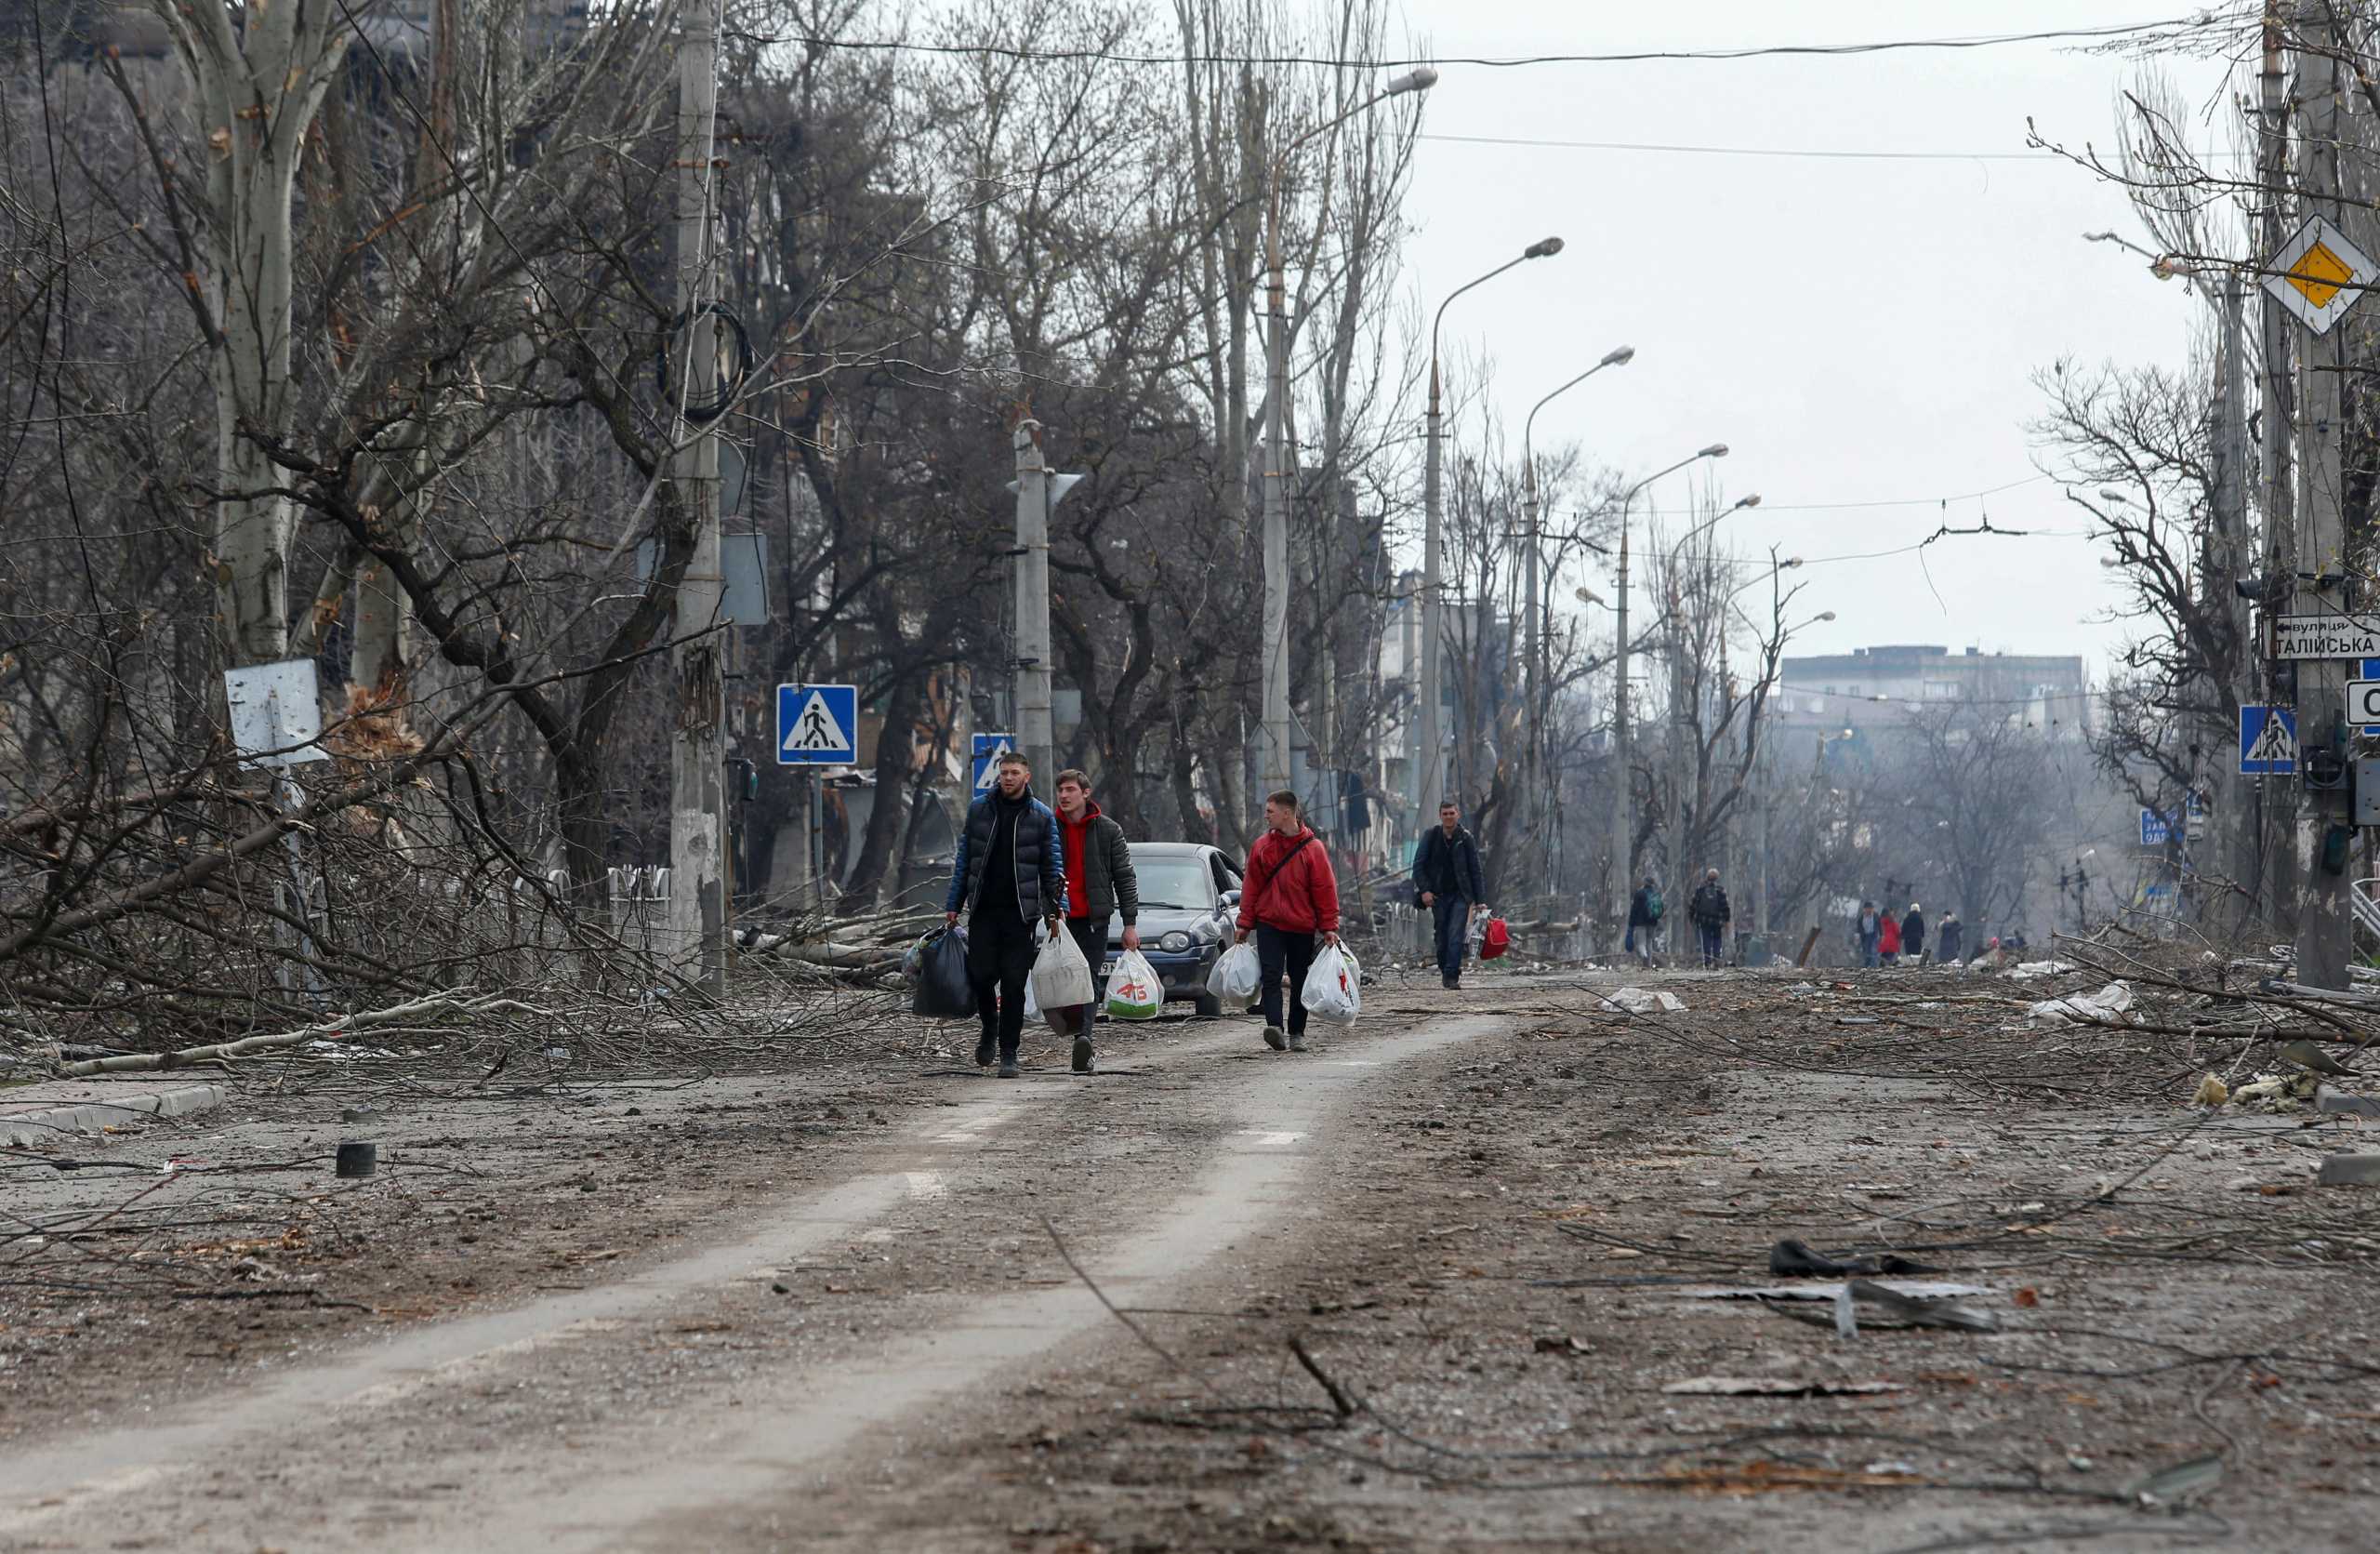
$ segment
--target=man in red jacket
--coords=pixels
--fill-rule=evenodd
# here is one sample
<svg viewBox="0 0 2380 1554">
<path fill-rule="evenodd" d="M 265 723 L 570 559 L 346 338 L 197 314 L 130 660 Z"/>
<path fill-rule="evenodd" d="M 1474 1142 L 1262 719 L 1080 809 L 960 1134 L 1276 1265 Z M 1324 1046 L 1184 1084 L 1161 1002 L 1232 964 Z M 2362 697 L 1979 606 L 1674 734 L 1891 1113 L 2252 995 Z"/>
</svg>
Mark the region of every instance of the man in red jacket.
<svg viewBox="0 0 2380 1554">
<path fill-rule="evenodd" d="M 1335 877 L 1325 847 L 1300 818 L 1298 795 L 1286 790 L 1270 794 L 1265 804 L 1266 831 L 1250 848 L 1237 919 L 1237 940 L 1243 942 L 1255 933 L 1262 976 L 1261 999 L 1264 1020 L 1263 1042 L 1274 1050 L 1305 1051 L 1306 1011 L 1302 988 L 1316 954 L 1316 937 L 1335 947 L 1339 941 L 1340 909 Z M 1281 982 L 1286 970 L 1289 987 L 1289 1009 L 1284 1028 Z"/>
</svg>

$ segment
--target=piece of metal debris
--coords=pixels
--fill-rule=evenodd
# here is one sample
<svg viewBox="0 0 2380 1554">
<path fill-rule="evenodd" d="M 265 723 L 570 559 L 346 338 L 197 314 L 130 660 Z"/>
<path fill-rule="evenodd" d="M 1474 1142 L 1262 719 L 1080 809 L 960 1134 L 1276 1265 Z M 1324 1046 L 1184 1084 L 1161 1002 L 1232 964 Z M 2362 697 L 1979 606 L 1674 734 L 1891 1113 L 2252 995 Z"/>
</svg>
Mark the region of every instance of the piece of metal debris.
<svg viewBox="0 0 2380 1554">
<path fill-rule="evenodd" d="M 2128 1487 L 2127 1494 L 2147 1505 L 2176 1505 L 2219 1483 L 2223 1476 L 2223 1463 L 2220 1455 L 2211 1455 L 2187 1461 L 2150 1474 Z"/>
<path fill-rule="evenodd" d="M 1831 1381 L 1805 1378 L 1701 1376 L 1667 1384 L 1661 1389 L 1667 1395 L 1804 1397 L 1872 1395 L 1907 1391 L 1905 1385 L 1881 1381 Z"/>
<path fill-rule="evenodd" d="M 1683 1286 L 1668 1292 L 1685 1299 L 1831 1302 L 1847 1288 L 1844 1282 L 1813 1282 L 1799 1283 L 1753 1286 L 1711 1285 Z M 1990 1293 L 1984 1287 L 1941 1281 L 1895 1279 L 1887 1281 L 1858 1281 L 1855 1282 L 1920 1301 L 1977 1295 Z"/>
</svg>

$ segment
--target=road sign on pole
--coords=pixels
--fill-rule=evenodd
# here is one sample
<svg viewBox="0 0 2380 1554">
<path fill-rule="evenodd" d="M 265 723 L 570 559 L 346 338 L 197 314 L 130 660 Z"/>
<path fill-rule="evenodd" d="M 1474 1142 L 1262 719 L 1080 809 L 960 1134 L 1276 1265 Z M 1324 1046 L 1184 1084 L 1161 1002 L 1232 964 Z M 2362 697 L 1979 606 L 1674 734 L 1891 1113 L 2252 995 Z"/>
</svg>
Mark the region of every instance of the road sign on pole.
<svg viewBox="0 0 2380 1554">
<path fill-rule="evenodd" d="M 2296 775 L 2299 752 L 2294 710 L 2250 703 L 2240 708 L 2239 740 L 2241 775 Z"/>
<path fill-rule="evenodd" d="M 779 764 L 849 765 L 856 763 L 857 698 L 856 686 L 781 684 L 777 688 L 776 750 Z"/>
<path fill-rule="evenodd" d="M 2327 335 L 2338 320 L 2363 297 L 2364 288 L 2380 276 L 2380 266 L 2353 245 L 2329 221 L 2318 216 L 2309 217 L 2269 259 L 2264 287 L 2317 336 Z"/>
<path fill-rule="evenodd" d="M 1016 737 L 1012 732 L 977 733 L 972 737 L 972 791 L 978 795 L 991 791 L 997 780 L 997 769 L 998 758 L 1016 750 Z"/>
<path fill-rule="evenodd" d="M 2380 657 L 2380 617 L 2334 613 L 2273 617 L 2271 620 L 2272 656 L 2286 660 L 2359 659 Z"/>
<path fill-rule="evenodd" d="M 2347 717 L 2350 723 L 2367 725 L 2366 732 L 2371 732 L 2370 725 L 2380 723 L 2380 678 L 2349 680 L 2346 686 Z"/>
<path fill-rule="evenodd" d="M 2169 817 L 2156 810 L 2144 808 L 2139 811 L 2139 830 L 2140 845 L 2145 848 L 2162 848 L 2168 844 L 2173 834 Z"/>
</svg>

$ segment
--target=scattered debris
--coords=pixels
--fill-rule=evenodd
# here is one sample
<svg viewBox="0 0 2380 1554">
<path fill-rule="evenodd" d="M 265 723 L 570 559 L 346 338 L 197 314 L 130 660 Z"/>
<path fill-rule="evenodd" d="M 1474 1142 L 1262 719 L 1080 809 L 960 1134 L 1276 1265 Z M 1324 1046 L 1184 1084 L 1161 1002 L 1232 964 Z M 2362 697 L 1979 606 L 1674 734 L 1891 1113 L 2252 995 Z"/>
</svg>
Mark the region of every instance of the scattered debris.
<svg viewBox="0 0 2380 1554">
<path fill-rule="evenodd" d="M 1941 1270 L 1889 1252 L 1874 1256 L 1854 1255 L 1840 1258 L 1816 1252 L 1798 1240 L 1785 1239 L 1776 1242 L 1769 1255 L 1769 1271 L 1779 1276 L 1832 1276 L 1885 1274 L 1898 1276 L 1931 1274 Z"/>
<path fill-rule="evenodd" d="M 1666 1384 L 1662 1388 L 1664 1394 L 1714 1396 L 1764 1396 L 1791 1398 L 1874 1395 L 1907 1391 L 1905 1385 L 1882 1381 L 1834 1381 L 1770 1377 L 1713 1376 L 1698 1377 Z"/>
<path fill-rule="evenodd" d="M 1674 995 L 1664 990 L 1651 991 L 1632 986 L 1622 988 L 1598 1002 L 1600 1008 L 1606 1012 L 1638 1015 L 1685 1012 L 1687 1006 Z"/>
<path fill-rule="evenodd" d="M 1746 1286 L 1714 1284 L 1674 1288 L 1664 1292 L 1682 1299 L 1818 1302 L 1831 1302 L 1847 1287 L 1842 1282 L 1814 1282 Z M 1914 1300 L 1948 1299 L 1990 1294 L 1985 1287 L 1941 1281 L 1917 1280 L 1871 1281 L 1861 1280 L 1853 1282 Z"/>
<path fill-rule="evenodd" d="M 2226 1104 L 2229 1097 L 2229 1088 L 2215 1074 L 2209 1073 L 2202 1076 L 2191 1103 L 2199 1107 L 2218 1108 Z"/>
<path fill-rule="evenodd" d="M 2027 1010 L 2028 1023 L 2051 1024 L 2077 1023 L 2087 1024 L 2114 1023 L 2132 1007 L 2134 997 L 2130 983 L 2118 979 L 2094 994 L 2076 994 L 2035 1003 Z"/>
<path fill-rule="evenodd" d="M 2336 1154 L 2323 1158 L 2317 1182 L 2324 1186 L 2380 1186 L 2380 1154 Z"/>
<path fill-rule="evenodd" d="M 2316 1109 L 2323 1113 L 2352 1116 L 2370 1119 L 2380 1119 L 2380 1099 L 2348 1094 L 2326 1085 L 2318 1085 L 2315 1096 Z"/>
<path fill-rule="evenodd" d="M 1540 1335 L 1534 1340 L 1535 1352 L 1553 1353 L 1572 1356 L 1591 1354 L 1594 1352 L 1593 1347 L 1567 1335 Z"/>
<path fill-rule="evenodd" d="M 2223 1476 L 2223 1464 L 2220 1455 L 2210 1455 L 2181 1463 L 2150 1474 L 2130 1486 L 2126 1493 L 2148 1506 L 2175 1506 L 2220 1482 Z"/>
<path fill-rule="evenodd" d="M 2288 1043 L 2277 1050 L 2280 1057 L 2303 1069 L 2334 1076 L 2351 1076 L 2357 1071 L 2336 1060 L 2310 1041 L 2301 1039 Z"/>
</svg>

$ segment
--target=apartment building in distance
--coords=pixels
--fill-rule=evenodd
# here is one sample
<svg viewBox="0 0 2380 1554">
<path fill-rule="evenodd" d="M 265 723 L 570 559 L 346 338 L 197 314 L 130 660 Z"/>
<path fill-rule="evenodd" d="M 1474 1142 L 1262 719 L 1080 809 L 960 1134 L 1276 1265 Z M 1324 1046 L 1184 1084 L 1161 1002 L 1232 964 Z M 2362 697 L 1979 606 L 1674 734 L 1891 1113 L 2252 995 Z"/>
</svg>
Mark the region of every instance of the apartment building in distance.
<svg viewBox="0 0 2380 1554">
<path fill-rule="evenodd" d="M 1856 648 L 1845 654 L 1788 657 L 1780 662 L 1781 679 L 1769 711 L 1783 730 L 1854 731 L 1879 737 L 1926 708 L 1962 701 L 1993 707 L 2058 742 L 2087 738 L 2096 718 L 2085 662 L 2080 656 L 2020 655 L 1927 644 L 1892 644 Z"/>
</svg>

